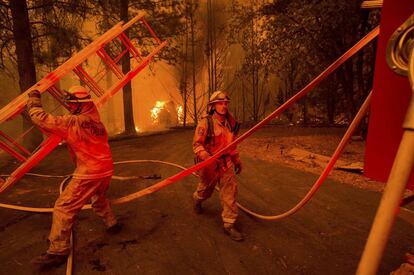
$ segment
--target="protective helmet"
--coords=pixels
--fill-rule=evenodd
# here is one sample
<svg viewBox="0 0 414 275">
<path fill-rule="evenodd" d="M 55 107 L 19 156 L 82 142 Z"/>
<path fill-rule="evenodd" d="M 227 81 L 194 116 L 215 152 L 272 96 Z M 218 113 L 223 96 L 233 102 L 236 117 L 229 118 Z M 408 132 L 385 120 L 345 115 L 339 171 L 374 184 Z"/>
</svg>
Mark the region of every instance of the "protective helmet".
<svg viewBox="0 0 414 275">
<path fill-rule="evenodd" d="M 66 94 L 66 96 L 65 101 L 68 102 L 80 103 L 87 102 L 91 102 L 93 101 L 89 92 L 85 87 L 81 86 L 73 86 L 68 89 L 70 90 L 65 90 Z"/>
<path fill-rule="evenodd" d="M 230 100 L 229 96 L 225 93 L 221 91 L 215 91 L 210 97 L 209 102 L 208 104 L 210 105 L 219 102 L 230 102 Z"/>
</svg>

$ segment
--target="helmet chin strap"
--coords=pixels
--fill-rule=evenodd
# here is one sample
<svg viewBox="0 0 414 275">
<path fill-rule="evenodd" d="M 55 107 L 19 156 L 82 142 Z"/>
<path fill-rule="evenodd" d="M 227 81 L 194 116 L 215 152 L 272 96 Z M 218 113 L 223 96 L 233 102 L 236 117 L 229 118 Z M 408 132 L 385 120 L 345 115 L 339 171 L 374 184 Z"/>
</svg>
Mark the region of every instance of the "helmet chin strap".
<svg viewBox="0 0 414 275">
<path fill-rule="evenodd" d="M 77 105 L 76 109 L 72 114 L 76 115 L 80 114 L 82 108 L 80 107 L 82 107 L 82 103 L 76 103 Z"/>
</svg>

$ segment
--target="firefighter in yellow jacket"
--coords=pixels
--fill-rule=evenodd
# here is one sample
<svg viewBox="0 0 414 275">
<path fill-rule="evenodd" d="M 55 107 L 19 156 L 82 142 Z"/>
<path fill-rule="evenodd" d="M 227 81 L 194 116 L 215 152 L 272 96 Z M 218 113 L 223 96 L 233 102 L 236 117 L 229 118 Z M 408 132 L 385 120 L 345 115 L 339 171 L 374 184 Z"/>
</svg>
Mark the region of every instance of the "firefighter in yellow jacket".
<svg viewBox="0 0 414 275">
<path fill-rule="evenodd" d="M 109 233 L 118 233 L 121 229 L 121 225 L 117 222 L 105 193 L 110 183 L 113 172 L 113 163 L 106 130 L 100 119 L 98 111 L 87 89 L 81 86 L 73 86 L 67 92 L 65 101 L 69 108 L 71 115 L 54 116 L 45 112 L 42 108 L 39 91 L 35 90 L 29 93 L 29 99 L 27 105 L 29 114 L 34 124 L 48 132 L 56 134 L 66 141 L 73 160 L 77 165 L 70 182 L 56 201 L 53 212 L 53 218 L 51 230 L 49 237 L 50 245 L 46 253 L 33 259 L 32 263 L 47 266 L 55 266 L 65 262 L 70 251 L 70 233 L 76 217 L 84 205 L 91 199 L 93 211 L 103 219 Z"/>
<path fill-rule="evenodd" d="M 232 239 L 236 241 L 243 241 L 243 236 L 234 226 L 238 213 L 238 209 L 236 204 L 237 186 L 235 175 L 240 173 L 242 169 L 240 158 L 236 148 L 232 148 L 229 152 L 220 157 L 217 161 L 201 170 L 201 181 L 193 195 L 193 201 L 194 211 L 199 214 L 202 213 L 202 208 L 201 203 L 212 195 L 212 194 L 217 183 L 220 189 L 220 199 L 223 210 L 222 213 L 222 218 L 224 225 L 224 231 Z M 228 110 L 229 98 L 223 91 L 216 91 L 211 95 L 207 109 L 208 115 L 201 120 L 197 126 L 193 141 L 193 150 L 198 161 L 203 161 L 231 143 L 237 135 L 240 125 L 232 116 Z"/>
</svg>

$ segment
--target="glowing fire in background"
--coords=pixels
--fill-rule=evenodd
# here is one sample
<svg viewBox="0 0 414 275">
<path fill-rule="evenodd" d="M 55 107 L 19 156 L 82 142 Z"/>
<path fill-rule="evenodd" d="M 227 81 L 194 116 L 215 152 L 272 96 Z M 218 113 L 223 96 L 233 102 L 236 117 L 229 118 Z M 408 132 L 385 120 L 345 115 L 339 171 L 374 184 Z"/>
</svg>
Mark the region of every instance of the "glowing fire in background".
<svg viewBox="0 0 414 275">
<path fill-rule="evenodd" d="M 150 111 L 153 125 L 159 127 L 173 127 L 183 123 L 184 115 L 183 108 L 181 105 L 177 105 L 174 101 L 170 100 L 168 101 L 156 101 L 155 105 Z"/>
<path fill-rule="evenodd" d="M 177 108 L 177 112 L 178 122 L 179 124 L 183 124 L 184 115 L 183 111 L 183 107 L 179 105 Z"/>
<path fill-rule="evenodd" d="M 159 114 L 161 111 L 165 106 L 165 102 L 163 101 L 156 101 L 156 102 L 155 106 L 151 109 L 151 118 L 153 119 L 153 123 L 158 123 L 158 120 Z"/>
</svg>

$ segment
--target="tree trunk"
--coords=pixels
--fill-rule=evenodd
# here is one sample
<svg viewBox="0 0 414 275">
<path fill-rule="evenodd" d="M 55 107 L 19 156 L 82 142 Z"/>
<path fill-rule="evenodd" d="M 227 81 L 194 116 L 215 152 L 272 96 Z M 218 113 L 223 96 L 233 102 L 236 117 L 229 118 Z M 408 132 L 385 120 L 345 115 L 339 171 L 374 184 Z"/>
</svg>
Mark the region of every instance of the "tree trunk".
<svg viewBox="0 0 414 275">
<path fill-rule="evenodd" d="M 244 81 L 242 77 L 241 81 L 242 89 L 242 120 L 244 124 L 246 120 L 245 117 L 246 110 L 245 106 L 246 102 L 244 101 L 246 100 L 245 93 Z"/>
<path fill-rule="evenodd" d="M 211 0 L 208 0 L 207 3 L 207 49 L 208 69 L 208 80 L 209 84 L 208 88 L 208 92 L 209 98 L 213 91 L 213 84 L 212 65 L 213 67 L 212 60 L 212 42 L 211 44 L 212 38 L 212 29 L 211 24 L 212 26 L 211 19 L 212 15 L 211 14 Z"/>
<path fill-rule="evenodd" d="M 184 104 L 183 111 L 183 126 L 186 127 L 187 121 L 187 108 L 188 104 L 187 87 L 187 80 L 188 72 L 187 74 L 188 62 L 188 44 L 189 40 L 188 29 L 188 20 L 189 12 L 192 12 L 190 8 L 193 6 L 191 5 L 189 9 L 190 4 L 188 0 L 186 2 L 186 12 L 185 21 L 186 19 L 185 27 L 186 31 L 185 32 L 184 46 L 185 50 L 184 55 L 184 70 L 182 80 L 183 78 L 183 106 Z"/>
<path fill-rule="evenodd" d="M 255 60 L 256 59 L 252 58 L 252 94 L 253 98 L 252 99 L 253 103 L 252 114 L 254 123 L 255 121 L 256 123 L 258 119 L 257 116 L 257 108 L 256 110 L 257 105 L 256 86 L 256 74 L 255 72 L 256 68 L 255 64 Z M 254 22 L 254 16 L 252 16 L 251 19 L 251 56 L 253 57 L 255 53 L 255 41 Z M 252 9 L 253 11 L 253 6 Z"/>
<path fill-rule="evenodd" d="M 364 70 L 363 71 L 364 65 L 364 61 L 366 53 L 366 48 L 362 48 L 359 52 L 357 56 L 356 67 L 357 81 L 359 94 L 358 95 L 362 105 L 362 103 L 368 92 L 365 87 Z M 368 24 L 368 18 L 369 12 L 367 11 L 363 11 L 362 16 L 362 20 L 357 38 L 358 40 L 365 35 L 365 31 Z M 358 101 L 358 105 L 360 105 L 359 103 Z"/>
<path fill-rule="evenodd" d="M 192 74 L 193 94 L 194 114 L 194 122 L 196 125 L 198 121 L 197 116 L 197 111 L 196 92 L 196 88 L 195 69 L 195 62 L 196 64 L 195 55 L 195 46 L 194 29 L 193 10 L 193 1 L 191 1 L 190 20 L 191 33 L 192 51 Z"/>
<path fill-rule="evenodd" d="M 354 83 L 353 64 L 352 60 L 350 60 L 344 64 L 342 69 L 343 75 L 343 80 L 342 78 L 344 90 L 348 98 L 349 102 L 349 108 L 348 113 L 350 121 L 352 120 L 356 113 L 356 103 L 354 97 Z"/>
<path fill-rule="evenodd" d="M 31 36 L 31 29 L 28 12 L 27 5 L 25 0 L 15 0 L 9 2 L 13 23 L 13 33 L 16 47 L 15 52 L 16 52 L 19 80 L 19 85 L 21 92 L 25 91 L 36 83 L 36 71 L 34 63 L 33 46 Z M 32 150 L 40 144 L 42 140 L 42 135 L 40 131 L 31 131 L 24 137 L 24 145 L 30 150 Z M 27 113 L 23 113 L 23 132 L 26 132 L 32 125 L 28 117 Z"/>
<path fill-rule="evenodd" d="M 213 81 L 213 90 L 216 91 L 220 88 L 219 87 L 217 83 L 217 64 L 218 60 L 217 53 L 217 44 L 215 19 L 215 12 L 212 5 L 211 10 L 211 32 L 212 36 L 211 43 L 212 55 L 213 65 L 212 69 Z"/>
<path fill-rule="evenodd" d="M 123 88 L 123 93 L 124 115 L 124 134 L 132 134 L 136 133 L 134 119 L 133 115 L 132 92 L 132 86 L 130 80 Z M 120 0 L 120 16 L 121 20 L 125 22 L 125 23 L 129 21 L 128 16 L 128 10 L 129 0 Z M 125 74 L 129 72 L 131 67 L 130 60 L 130 54 L 128 50 L 124 56 L 123 55 L 122 62 L 122 72 Z M 124 32 L 127 37 L 129 37 L 129 29 Z"/>
</svg>

